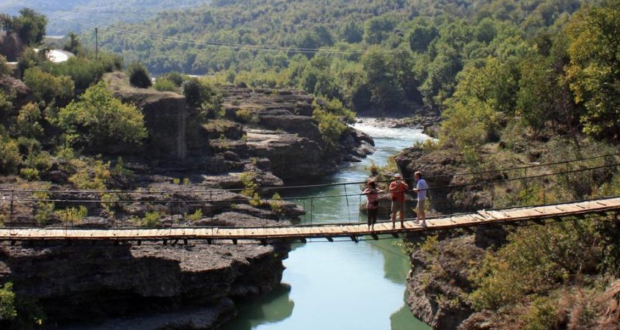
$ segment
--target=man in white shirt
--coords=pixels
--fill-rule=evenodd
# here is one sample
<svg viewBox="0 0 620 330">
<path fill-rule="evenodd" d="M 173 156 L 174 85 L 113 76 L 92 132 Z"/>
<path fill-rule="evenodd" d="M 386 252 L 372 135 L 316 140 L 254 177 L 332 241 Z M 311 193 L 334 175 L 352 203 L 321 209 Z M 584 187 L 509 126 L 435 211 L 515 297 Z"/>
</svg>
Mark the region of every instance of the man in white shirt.
<svg viewBox="0 0 620 330">
<path fill-rule="evenodd" d="M 428 187 L 427 183 L 422 177 L 421 172 L 417 171 L 414 175 L 416 182 L 416 188 L 412 189 L 417 193 L 417 216 L 416 223 L 421 220 L 423 225 L 426 225 L 425 218 L 425 203 Z"/>
</svg>

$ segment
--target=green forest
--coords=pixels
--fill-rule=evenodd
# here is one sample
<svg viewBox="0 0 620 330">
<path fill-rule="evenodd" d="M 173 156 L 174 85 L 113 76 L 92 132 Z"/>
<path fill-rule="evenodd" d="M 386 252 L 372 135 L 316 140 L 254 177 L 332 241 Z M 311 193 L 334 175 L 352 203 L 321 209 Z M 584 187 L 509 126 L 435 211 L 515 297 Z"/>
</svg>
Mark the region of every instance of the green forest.
<svg viewBox="0 0 620 330">
<path fill-rule="evenodd" d="M 150 18 L 164 10 L 191 8 L 209 3 L 209 0 L 30 0 L 26 1 L 20 0 L 3 0 L 0 4 L 0 12 L 16 15 L 24 7 L 36 10 L 46 15 L 49 21 L 47 28 L 47 34 L 56 36 L 65 35 L 69 32 L 81 33 L 99 27 L 104 27 L 117 22 L 136 22 Z"/>
<path fill-rule="evenodd" d="M 546 43 L 549 48 L 558 31 L 563 31 L 571 16 L 582 5 L 579 0 L 487 1 L 348 1 L 253 1 L 215 1 L 213 5 L 190 11 L 160 13 L 156 18 L 140 24 L 119 24 L 103 34 L 100 41 L 104 49 L 120 53 L 130 61 L 142 61 L 153 73 L 173 71 L 197 74 L 222 74 L 228 82 L 244 82 L 249 85 L 292 86 L 329 98 L 337 98 L 356 111 L 410 111 L 425 105 L 441 110 L 456 90 L 459 73 L 484 66 L 489 60 L 512 64 L 513 68 L 536 52 L 537 43 Z"/>
</svg>

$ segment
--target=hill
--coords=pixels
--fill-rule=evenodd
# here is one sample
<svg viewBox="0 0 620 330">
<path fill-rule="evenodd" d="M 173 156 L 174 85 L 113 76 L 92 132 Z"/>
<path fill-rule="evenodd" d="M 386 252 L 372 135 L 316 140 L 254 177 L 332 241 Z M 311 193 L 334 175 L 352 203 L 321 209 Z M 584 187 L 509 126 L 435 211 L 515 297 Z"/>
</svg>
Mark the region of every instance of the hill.
<svg viewBox="0 0 620 330">
<path fill-rule="evenodd" d="M 151 18 L 161 11 L 186 8 L 193 8 L 208 3 L 210 0 L 111 0 L 107 1 L 97 0 L 31 0 L 26 3 L 20 0 L 7 0 L 0 3 L 0 12 L 5 12 L 14 15 L 23 7 L 32 8 L 47 15 L 50 21 L 48 27 L 48 35 L 64 35 L 71 31 L 79 33 L 97 27 L 102 27 L 118 22 L 135 22 Z"/>
<path fill-rule="evenodd" d="M 535 0 L 526 2 L 467 0 L 458 2 L 446 1 L 409 0 L 395 1 L 361 0 L 310 1 L 306 0 L 247 1 L 218 0 L 209 5 L 190 10 L 161 12 L 155 18 L 135 24 L 117 24 L 107 30 L 100 39 L 103 48 L 123 55 L 127 61 L 142 61 L 155 73 L 174 71 L 195 74 L 212 74 L 226 71 L 226 81 L 266 86 L 296 86 L 315 94 L 339 99 L 356 111 L 405 109 L 408 114 L 423 104 L 438 107 L 454 90 L 456 75 L 468 64 L 493 56 L 505 60 L 520 52 L 529 38 L 540 33 L 557 31 L 581 5 L 580 0 Z"/>
</svg>

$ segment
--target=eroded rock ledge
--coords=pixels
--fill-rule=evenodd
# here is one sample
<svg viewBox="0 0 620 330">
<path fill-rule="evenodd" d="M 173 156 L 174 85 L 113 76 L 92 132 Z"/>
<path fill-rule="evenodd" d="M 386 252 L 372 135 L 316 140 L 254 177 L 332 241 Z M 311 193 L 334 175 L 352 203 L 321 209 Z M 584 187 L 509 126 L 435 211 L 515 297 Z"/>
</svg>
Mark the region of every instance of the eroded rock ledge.
<svg viewBox="0 0 620 330">
<path fill-rule="evenodd" d="M 268 246 L 248 245 L 233 246 L 213 245 L 177 246 L 145 245 L 141 246 L 104 244 L 93 246 L 87 242 L 76 242 L 71 246 L 38 246 L 27 248 L 3 246 L 0 252 L 0 281 L 13 281 L 18 295 L 36 299 L 41 307 L 60 325 L 70 322 L 81 324 L 74 329 L 85 329 L 92 325 L 94 320 L 102 320 L 114 316 L 130 316 L 139 313 L 166 313 L 177 316 L 158 321 L 143 316 L 141 322 L 150 319 L 141 329 L 158 329 L 166 326 L 166 322 L 173 322 L 179 325 L 199 315 L 201 321 L 188 328 L 197 329 L 210 329 L 233 316 L 236 311 L 230 299 L 255 297 L 270 291 L 280 283 L 283 267 L 281 261 L 288 253 L 288 246 Z"/>
</svg>

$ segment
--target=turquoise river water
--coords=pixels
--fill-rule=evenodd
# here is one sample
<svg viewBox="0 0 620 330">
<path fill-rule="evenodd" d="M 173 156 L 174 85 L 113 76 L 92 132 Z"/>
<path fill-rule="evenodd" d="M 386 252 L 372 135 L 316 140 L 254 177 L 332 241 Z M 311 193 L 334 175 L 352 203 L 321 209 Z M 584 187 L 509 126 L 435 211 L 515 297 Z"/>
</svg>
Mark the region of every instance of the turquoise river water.
<svg viewBox="0 0 620 330">
<path fill-rule="evenodd" d="M 284 262 L 286 269 L 283 275 L 283 286 L 255 302 L 240 303 L 239 314 L 235 319 L 224 326 L 224 330 L 340 330 L 345 329 L 368 330 L 425 330 L 430 328 L 412 315 L 405 302 L 406 297 L 405 280 L 410 267 L 408 258 L 395 243 L 394 239 L 384 239 L 377 241 L 363 241 L 356 243 L 349 241 L 329 243 L 324 240 L 312 240 L 305 244 L 296 244 Z M 355 127 L 371 135 L 375 140 L 377 151 L 362 162 L 350 165 L 328 179 L 326 183 L 365 181 L 369 175 L 368 167 L 373 163 L 380 166 L 386 164 L 389 157 L 410 146 L 416 141 L 422 141 L 429 138 L 416 129 L 406 128 L 393 129 L 378 128 L 365 124 L 356 124 Z M 317 199 L 313 201 L 313 222 L 330 222 L 351 219 L 355 221 L 366 221 L 365 215 L 359 214 L 358 205 L 366 199 L 356 198 L 339 198 Z M 343 185 L 286 193 L 291 196 L 329 196 L 346 194 Z M 348 185 L 348 194 L 360 192 L 352 190 L 354 185 Z M 303 221 L 311 222 L 308 215 Z M 309 200 L 304 206 L 309 209 Z"/>
</svg>

